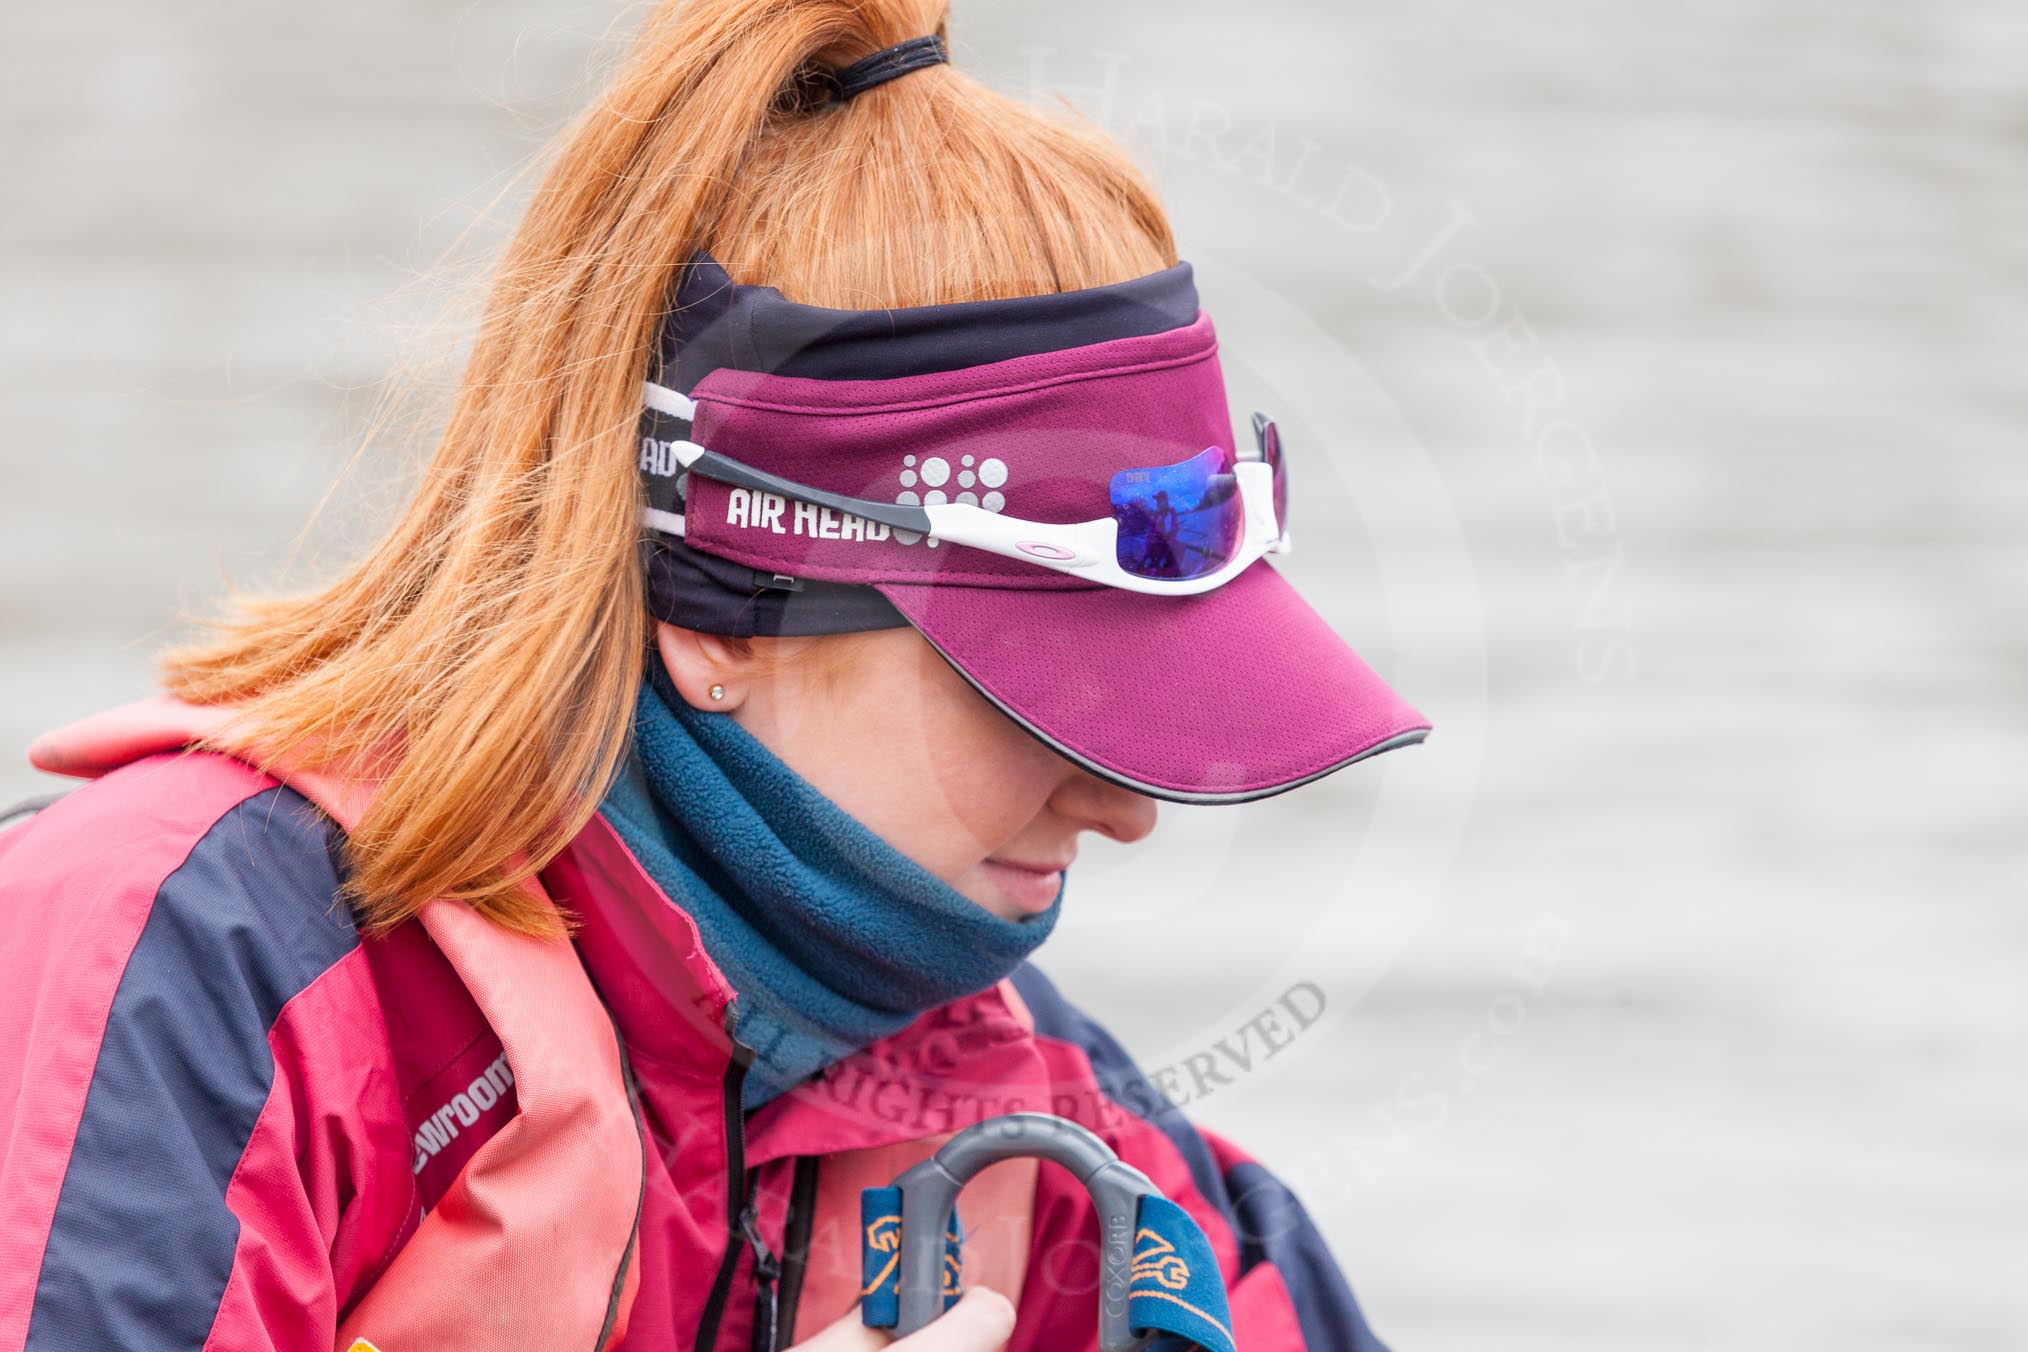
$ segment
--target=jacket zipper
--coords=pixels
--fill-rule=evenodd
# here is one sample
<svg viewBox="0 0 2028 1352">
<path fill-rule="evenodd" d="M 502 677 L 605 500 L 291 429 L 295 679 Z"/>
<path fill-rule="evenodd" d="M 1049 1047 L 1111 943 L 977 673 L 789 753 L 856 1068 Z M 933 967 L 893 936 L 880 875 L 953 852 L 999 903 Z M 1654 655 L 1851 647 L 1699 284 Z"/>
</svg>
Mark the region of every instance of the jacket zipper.
<svg viewBox="0 0 2028 1352">
<path fill-rule="evenodd" d="M 749 1185 L 747 1204 L 741 1215 L 742 1232 L 754 1257 L 755 1307 L 749 1346 L 752 1352 L 777 1352 L 779 1344 L 779 1280 L 781 1273 L 780 1260 L 769 1249 L 759 1231 L 757 1212 L 752 1200 L 752 1189 Z"/>
<path fill-rule="evenodd" d="M 778 1352 L 780 1336 L 780 1281 L 783 1261 L 770 1249 L 761 1233 L 755 1191 L 758 1172 L 746 1169 L 742 1090 L 754 1052 L 731 1036 L 732 1008 L 729 1004 L 725 1015 L 732 1054 L 723 1083 L 722 1103 L 726 1145 L 728 1243 L 700 1321 L 695 1352 L 713 1352 L 742 1255 L 751 1253 L 755 1300 L 751 1348 L 758 1352 Z M 784 1222 L 791 1225 L 798 1219 L 791 1214 Z"/>
<path fill-rule="evenodd" d="M 727 1157 L 727 1226 L 729 1241 L 700 1319 L 694 1352 L 713 1352 L 739 1261 L 746 1249 L 740 1241 L 745 1238 L 742 1219 L 750 1204 L 744 1159 L 743 1083 L 753 1053 L 735 1039 L 731 1044 L 731 1056 L 722 1085 L 722 1101 Z M 728 1028 L 731 1022 L 730 1005 L 725 1013 Z"/>
<path fill-rule="evenodd" d="M 793 1181 L 784 1224 L 783 1250 L 780 1261 L 779 1300 L 779 1335 L 793 1340 L 801 1289 L 805 1274 L 814 1216 L 817 1179 L 821 1159 L 817 1156 L 803 1156 L 796 1160 Z"/>
</svg>

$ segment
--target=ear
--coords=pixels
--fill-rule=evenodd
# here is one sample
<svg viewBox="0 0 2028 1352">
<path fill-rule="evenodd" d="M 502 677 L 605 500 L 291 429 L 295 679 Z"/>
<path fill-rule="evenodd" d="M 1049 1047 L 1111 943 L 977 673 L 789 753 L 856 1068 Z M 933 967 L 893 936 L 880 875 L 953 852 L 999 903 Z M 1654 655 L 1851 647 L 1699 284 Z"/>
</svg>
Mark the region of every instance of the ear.
<svg viewBox="0 0 2028 1352">
<path fill-rule="evenodd" d="M 750 687 L 750 660 L 733 651 L 721 636 L 693 631 L 657 620 L 656 644 L 660 657 L 676 689 L 692 707 L 709 712 L 729 712 L 745 701 Z M 721 691 L 721 698 L 711 698 L 714 686 Z"/>
</svg>

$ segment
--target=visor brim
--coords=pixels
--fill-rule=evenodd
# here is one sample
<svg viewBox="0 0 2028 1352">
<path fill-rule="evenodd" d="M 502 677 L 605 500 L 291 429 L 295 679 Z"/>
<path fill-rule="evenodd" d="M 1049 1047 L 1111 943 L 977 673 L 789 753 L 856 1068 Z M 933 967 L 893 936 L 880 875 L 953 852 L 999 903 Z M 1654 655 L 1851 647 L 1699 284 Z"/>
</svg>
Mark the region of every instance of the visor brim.
<svg viewBox="0 0 2028 1352">
<path fill-rule="evenodd" d="M 1423 740 L 1431 723 L 1389 687 L 1264 559 L 1223 586 L 1191 597 L 1154 596 L 1113 588 L 1045 590 L 887 582 L 873 584 L 982 695 L 1051 748 L 1103 779 L 1170 802 L 1231 803 L 1272 796 L 1379 753 Z"/>
</svg>

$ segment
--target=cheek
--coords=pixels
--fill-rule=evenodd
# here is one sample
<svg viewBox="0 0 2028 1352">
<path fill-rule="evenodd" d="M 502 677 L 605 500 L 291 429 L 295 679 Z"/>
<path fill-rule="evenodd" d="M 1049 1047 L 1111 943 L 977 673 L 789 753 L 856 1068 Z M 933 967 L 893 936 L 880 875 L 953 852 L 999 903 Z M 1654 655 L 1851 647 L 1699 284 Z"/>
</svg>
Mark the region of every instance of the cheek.
<svg viewBox="0 0 2028 1352">
<path fill-rule="evenodd" d="M 883 838 L 938 877 L 953 883 L 1017 835 L 1042 812 L 1064 773 L 1063 762 L 977 693 L 919 637 L 900 660 L 878 664 L 878 680 L 847 679 L 834 692 L 819 773 L 805 775 Z"/>
<path fill-rule="evenodd" d="M 940 851 L 961 872 L 1002 847 L 1041 813 L 1064 771 L 1061 761 L 976 692 L 925 644 L 911 684 L 915 696 L 909 709 L 890 706 L 892 743 L 910 743 L 908 759 L 915 764 L 916 807 L 926 825 L 934 819 L 944 837 Z"/>
<path fill-rule="evenodd" d="M 938 726 L 939 738 L 931 747 L 935 798 L 943 817 L 965 836 L 972 847 L 967 866 L 999 849 L 1042 813 L 1063 772 L 1060 761 L 967 687 L 964 702 L 947 709 Z"/>
</svg>

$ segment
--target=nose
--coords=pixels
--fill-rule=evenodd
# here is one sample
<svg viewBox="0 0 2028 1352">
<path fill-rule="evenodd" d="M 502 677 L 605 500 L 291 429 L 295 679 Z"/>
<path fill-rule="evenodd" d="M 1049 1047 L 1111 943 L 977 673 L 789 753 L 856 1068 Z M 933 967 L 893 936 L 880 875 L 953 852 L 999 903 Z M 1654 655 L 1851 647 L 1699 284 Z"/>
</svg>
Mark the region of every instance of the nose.
<svg viewBox="0 0 2028 1352">
<path fill-rule="evenodd" d="M 1144 838 L 1155 828 L 1158 808 L 1156 799 L 1104 780 L 1078 768 L 1052 795 L 1051 807 L 1082 830 L 1093 830 L 1122 843 L 1131 843 Z"/>
</svg>

